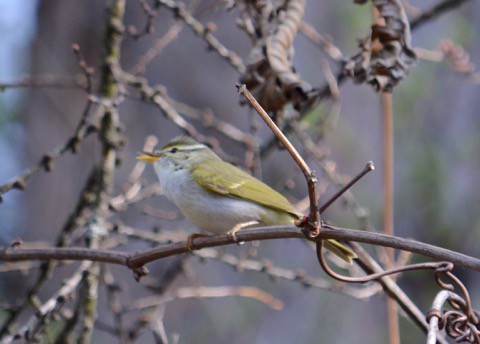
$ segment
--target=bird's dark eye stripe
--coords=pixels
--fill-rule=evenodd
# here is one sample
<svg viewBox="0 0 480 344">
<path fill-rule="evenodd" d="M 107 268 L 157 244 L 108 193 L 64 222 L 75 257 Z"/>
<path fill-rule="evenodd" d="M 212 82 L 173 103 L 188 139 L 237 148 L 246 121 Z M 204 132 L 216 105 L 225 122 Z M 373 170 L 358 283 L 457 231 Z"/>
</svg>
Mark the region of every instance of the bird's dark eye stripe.
<svg viewBox="0 0 480 344">
<path fill-rule="evenodd" d="M 179 149 L 175 147 L 171 149 L 170 152 L 171 153 L 173 154 L 177 152 L 178 150 Z"/>
</svg>

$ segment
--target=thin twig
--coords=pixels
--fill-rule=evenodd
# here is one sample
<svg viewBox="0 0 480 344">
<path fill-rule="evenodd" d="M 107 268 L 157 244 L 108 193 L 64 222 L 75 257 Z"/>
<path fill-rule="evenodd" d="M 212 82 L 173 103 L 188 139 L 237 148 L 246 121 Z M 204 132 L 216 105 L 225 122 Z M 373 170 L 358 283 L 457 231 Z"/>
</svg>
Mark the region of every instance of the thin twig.
<svg viewBox="0 0 480 344">
<path fill-rule="evenodd" d="M 136 300 L 132 306 L 127 310 L 132 310 L 146 308 L 156 306 L 162 303 L 166 303 L 174 301 L 178 299 L 201 298 L 219 298 L 237 296 L 252 298 L 263 303 L 276 310 L 281 310 L 283 307 L 283 301 L 274 298 L 269 294 L 257 288 L 245 286 L 233 287 L 221 286 L 223 287 L 183 287 L 159 297 L 157 296 L 140 299 Z"/>
<path fill-rule="evenodd" d="M 369 172 L 374 170 L 374 166 L 373 162 L 369 161 L 366 165 L 364 169 L 354 178 L 346 185 L 341 189 L 333 196 L 323 205 L 321 206 L 319 210 L 320 214 L 321 214 L 332 204 L 341 196 Z"/>
<path fill-rule="evenodd" d="M 362 299 L 370 298 L 381 290 L 378 285 L 372 285 L 364 287 L 354 287 L 349 284 L 339 283 L 320 278 L 309 276 L 304 270 L 295 271 L 276 266 L 269 260 L 258 261 L 250 259 L 240 258 L 230 254 L 220 253 L 214 249 L 202 249 L 194 254 L 203 259 L 214 259 L 234 268 L 238 271 L 249 271 L 258 272 L 265 275 L 274 280 L 284 280 L 296 282 L 306 287 L 310 287 L 327 290 L 347 295 L 355 298 Z"/>
<path fill-rule="evenodd" d="M 238 70 L 239 74 L 245 72 L 245 67 L 241 58 L 234 52 L 228 49 L 212 34 L 209 26 L 204 25 L 192 16 L 187 10 L 183 3 L 170 0 L 156 0 L 156 4 L 163 6 L 171 10 L 174 14 L 176 18 L 184 22 L 188 26 L 189 26 L 196 35 L 204 39 L 210 49 L 216 52 L 224 59 L 229 62 L 231 66 Z"/>
<path fill-rule="evenodd" d="M 185 24 L 179 22 L 170 27 L 163 37 L 157 40 L 149 49 L 139 60 L 131 69 L 131 73 L 137 75 L 144 74 L 149 63 L 158 55 L 163 51 L 165 47 L 176 39 L 182 30 Z"/>
<path fill-rule="evenodd" d="M 242 85 L 236 85 L 238 90 L 247 100 L 251 106 L 255 109 L 289 153 L 302 171 L 306 179 L 308 187 L 310 202 L 310 210 L 308 220 L 308 225 L 313 236 L 318 235 L 320 226 L 320 214 L 318 210 L 318 199 L 316 187 L 317 178 L 314 171 L 310 169 L 310 168 L 305 161 L 274 122 L 248 90 L 244 84 Z"/>
<path fill-rule="evenodd" d="M 430 8 L 422 12 L 419 16 L 414 19 L 410 21 L 410 26 L 411 30 L 417 29 L 424 24 L 430 22 L 437 17 L 446 13 L 466 3 L 471 0 L 445 0 L 436 4 Z"/>
<path fill-rule="evenodd" d="M 331 40 L 324 37 L 319 33 L 317 31 L 313 26 L 304 21 L 299 24 L 299 30 L 311 41 L 318 46 L 332 59 L 338 62 L 345 62 L 346 60 L 343 54 L 340 49 L 331 42 Z"/>
<path fill-rule="evenodd" d="M 126 29 L 128 33 L 134 40 L 138 40 L 144 36 L 154 33 L 153 20 L 157 15 L 157 11 L 151 9 L 147 1 L 145 0 L 138 0 L 139 3 L 146 17 L 146 20 L 143 29 L 139 32 L 135 26 L 131 25 Z"/>
<path fill-rule="evenodd" d="M 46 154 L 34 165 L 26 169 L 6 183 L 0 185 L 0 204 L 2 200 L 2 195 L 12 190 L 12 189 L 23 190 L 26 188 L 28 180 L 34 175 L 42 170 L 48 172 L 52 171 L 54 160 L 62 156 L 69 151 L 74 154 L 78 152 L 80 143 L 89 135 L 97 131 L 98 128 L 92 124 L 95 120 L 91 118 L 92 101 L 88 100 L 74 133 L 64 144 L 58 147 L 51 152 Z M 91 92 L 91 78 L 93 73 L 89 67 L 82 65 L 82 60 L 79 63 L 84 71 L 84 75 L 86 76 L 88 92 Z"/>
<path fill-rule="evenodd" d="M 84 262 L 77 270 L 64 284 L 55 294 L 38 308 L 36 314 L 30 317 L 29 319 L 21 329 L 16 333 L 22 338 L 33 340 L 39 326 L 43 325 L 43 320 L 52 312 L 59 309 L 63 304 L 67 298 L 67 296 L 75 290 L 82 278 L 83 273 L 91 267 L 92 262 Z M 2 339 L 0 343 L 11 343 L 15 336 L 7 336 Z"/>
<path fill-rule="evenodd" d="M 19 79 L 14 81 L 4 82 L 0 82 L 0 91 L 12 88 L 40 87 L 45 87 L 65 89 L 71 89 L 85 88 L 86 82 L 85 74 L 81 73 L 73 76 L 62 76 L 50 74 L 37 75 L 33 76 L 25 76 Z"/>
<path fill-rule="evenodd" d="M 329 276 L 342 282 L 351 283 L 364 283 L 371 282 L 380 278 L 408 271 L 423 270 L 429 269 L 438 271 L 441 270 L 445 270 L 447 266 L 451 269 L 453 269 L 453 264 L 446 262 L 424 263 L 412 264 L 393 268 L 383 271 L 367 275 L 367 276 L 354 277 L 346 276 L 341 275 L 333 271 L 328 265 L 323 255 L 323 242 L 321 241 L 316 243 L 317 247 L 317 257 L 320 264 L 323 269 Z"/>
</svg>

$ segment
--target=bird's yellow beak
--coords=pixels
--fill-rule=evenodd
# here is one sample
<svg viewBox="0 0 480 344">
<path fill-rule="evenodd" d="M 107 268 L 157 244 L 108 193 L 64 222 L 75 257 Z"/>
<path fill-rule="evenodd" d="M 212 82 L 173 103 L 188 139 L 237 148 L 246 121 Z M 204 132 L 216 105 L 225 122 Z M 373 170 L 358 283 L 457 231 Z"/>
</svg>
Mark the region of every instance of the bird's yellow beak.
<svg viewBox="0 0 480 344">
<path fill-rule="evenodd" d="M 151 163 L 152 163 L 156 161 L 160 158 L 160 155 L 148 152 L 141 152 L 143 153 L 139 153 L 136 159 L 138 160 L 145 161 Z"/>
</svg>

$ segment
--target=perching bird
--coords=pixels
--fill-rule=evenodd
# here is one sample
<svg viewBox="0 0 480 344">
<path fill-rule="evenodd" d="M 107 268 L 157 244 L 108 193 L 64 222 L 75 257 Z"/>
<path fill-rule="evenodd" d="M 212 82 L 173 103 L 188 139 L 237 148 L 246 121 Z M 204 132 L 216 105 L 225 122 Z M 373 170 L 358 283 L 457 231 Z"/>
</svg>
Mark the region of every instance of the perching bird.
<svg viewBox="0 0 480 344">
<path fill-rule="evenodd" d="M 199 228 L 212 233 L 228 233 L 235 240 L 235 232 L 245 227 L 280 225 L 293 224 L 302 217 L 288 201 L 285 197 L 261 181 L 229 163 L 224 161 L 207 146 L 187 136 L 181 136 L 175 138 L 160 150 L 152 153 L 146 152 L 139 155 L 137 159 L 153 163 L 164 195 L 175 204 L 188 219 Z M 329 239 L 324 242 L 328 249 L 349 263 L 356 257 L 355 253 L 335 240 Z"/>
</svg>

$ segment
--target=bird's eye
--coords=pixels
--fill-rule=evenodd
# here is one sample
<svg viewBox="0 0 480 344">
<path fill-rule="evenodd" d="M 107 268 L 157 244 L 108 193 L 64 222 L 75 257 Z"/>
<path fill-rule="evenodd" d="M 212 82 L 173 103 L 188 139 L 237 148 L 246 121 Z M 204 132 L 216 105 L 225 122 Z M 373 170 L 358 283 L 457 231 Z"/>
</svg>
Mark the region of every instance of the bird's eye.
<svg viewBox="0 0 480 344">
<path fill-rule="evenodd" d="M 170 152 L 170 153 L 175 154 L 178 150 L 179 149 L 175 147 L 171 149 Z"/>
</svg>

